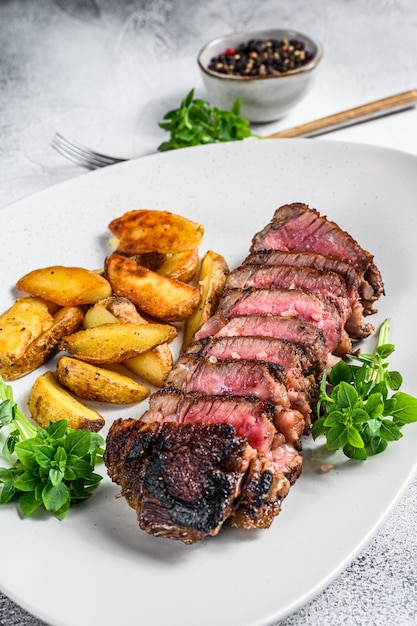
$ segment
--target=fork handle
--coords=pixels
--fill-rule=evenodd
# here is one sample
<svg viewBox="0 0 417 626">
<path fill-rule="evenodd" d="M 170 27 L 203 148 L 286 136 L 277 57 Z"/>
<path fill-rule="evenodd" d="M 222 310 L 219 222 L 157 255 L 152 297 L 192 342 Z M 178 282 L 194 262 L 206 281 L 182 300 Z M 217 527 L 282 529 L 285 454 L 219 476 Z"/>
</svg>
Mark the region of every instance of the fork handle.
<svg viewBox="0 0 417 626">
<path fill-rule="evenodd" d="M 413 107 L 417 101 L 417 88 L 381 99 L 334 114 L 294 127 L 268 135 L 267 138 L 311 137 L 359 123 L 374 118 L 379 117 L 404 110 Z"/>
</svg>

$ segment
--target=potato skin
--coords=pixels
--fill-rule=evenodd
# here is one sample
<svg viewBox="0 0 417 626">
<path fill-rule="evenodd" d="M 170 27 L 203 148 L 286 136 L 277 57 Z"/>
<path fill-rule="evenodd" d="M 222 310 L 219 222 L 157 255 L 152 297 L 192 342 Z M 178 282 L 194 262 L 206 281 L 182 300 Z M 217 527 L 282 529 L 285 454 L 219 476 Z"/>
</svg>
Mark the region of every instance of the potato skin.
<svg viewBox="0 0 417 626">
<path fill-rule="evenodd" d="M 51 371 L 47 371 L 36 379 L 31 390 L 28 401 L 28 407 L 32 417 L 42 428 L 46 428 L 51 421 L 67 420 L 70 428 L 77 429 L 82 429 L 97 432 L 102 429 L 105 424 L 104 418 L 96 411 L 82 403 L 75 398 L 67 391 L 60 386 L 54 375 Z"/>
<path fill-rule="evenodd" d="M 167 211 L 163 211 L 144 209 L 130 211 L 111 221 L 107 228 L 119 239 L 117 246 L 118 251 L 130 256 L 137 254 L 160 252 L 173 254 L 196 248 L 201 244 L 204 232 L 203 226 L 184 217 Z"/>
<path fill-rule="evenodd" d="M 120 363 L 158 345 L 171 340 L 177 335 L 176 328 L 167 324 L 136 324 L 116 322 L 103 324 L 95 327 L 78 331 L 64 338 L 60 345 L 61 350 L 81 360 L 96 364 Z"/>
<path fill-rule="evenodd" d="M 0 366 L 0 375 L 6 380 L 15 380 L 20 378 L 33 371 L 48 361 L 56 352 L 60 343 L 64 336 L 71 334 L 80 329 L 83 321 L 83 312 L 81 307 L 63 307 L 54 314 L 52 326 L 33 341 L 29 345 L 21 357 L 11 365 Z"/>
<path fill-rule="evenodd" d="M 167 377 L 173 366 L 173 356 L 169 346 L 165 343 L 123 362 L 123 365 L 136 375 L 141 377 L 147 382 L 156 387 L 163 387 Z"/>
<path fill-rule="evenodd" d="M 17 288 L 30 294 L 62 306 L 75 306 L 93 303 L 102 298 L 112 294 L 110 285 L 106 279 L 96 272 L 79 267 L 71 267 L 59 265 L 47 267 L 33 270 L 19 279 L 16 284 Z"/>
<path fill-rule="evenodd" d="M 171 350 L 167 343 L 163 343 L 136 356 L 122 362 L 125 367 L 133 373 L 142 378 L 148 383 L 157 387 L 162 387 L 173 365 L 173 358 Z M 140 315 L 136 308 L 128 299 L 117 296 L 112 296 L 96 303 L 87 312 L 84 317 L 84 328 L 90 328 L 107 323 L 125 322 L 126 323 L 148 323 L 148 321 Z"/>
<path fill-rule="evenodd" d="M 93 401 L 117 404 L 131 404 L 140 402 L 150 395 L 150 389 L 138 383 L 131 378 L 117 372 L 83 362 L 63 355 L 58 361 L 56 371 L 58 381 L 63 387 L 67 388 L 78 397 Z"/>
<path fill-rule="evenodd" d="M 113 252 L 105 261 L 105 273 L 115 293 L 130 300 L 144 313 L 162 321 L 171 322 L 181 321 L 190 316 L 197 307 L 200 301 L 200 292 L 196 287 L 158 274 L 136 263 L 132 259 Z"/>
<path fill-rule="evenodd" d="M 219 297 L 223 289 L 229 269 L 227 262 L 223 256 L 213 251 L 208 250 L 202 260 L 198 277 L 198 286 L 201 297 L 199 306 L 191 316 L 186 320 L 184 330 L 182 348 L 184 350 L 188 347 L 191 342 L 194 335 L 201 326 L 213 315 L 217 308 Z"/>
<path fill-rule="evenodd" d="M 35 297 L 24 297 L 16 300 L 10 308 L 0 315 L 0 366 L 8 366 L 14 363 L 23 356 L 29 345 L 45 331 L 53 325 L 53 317 L 49 310 L 48 304 L 45 300 Z"/>
</svg>

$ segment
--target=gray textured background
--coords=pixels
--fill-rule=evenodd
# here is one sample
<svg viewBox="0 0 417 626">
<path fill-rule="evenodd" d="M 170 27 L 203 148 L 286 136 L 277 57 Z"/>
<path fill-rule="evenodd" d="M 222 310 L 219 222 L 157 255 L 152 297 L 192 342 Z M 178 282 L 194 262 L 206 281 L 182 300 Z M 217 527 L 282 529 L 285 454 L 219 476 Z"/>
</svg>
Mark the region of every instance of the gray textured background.
<svg viewBox="0 0 417 626">
<path fill-rule="evenodd" d="M 103 151 L 132 157 L 155 150 L 163 135 L 156 122 L 194 86 L 200 96 L 205 96 L 195 61 L 196 52 L 209 38 L 230 31 L 274 25 L 289 26 L 317 36 L 325 47 L 325 57 L 314 91 L 287 118 L 262 130 L 270 132 L 417 86 L 417 3 L 413 0 L 266 0 L 257 3 L 245 0 L 227 3 L 222 0 L 119 0 L 0 0 L 0 207 L 62 180 L 76 177 L 81 171 L 54 152 L 48 145 L 56 129 Z M 417 481 L 413 482 L 386 524 L 353 564 L 316 599 L 282 622 L 282 626 L 317 625 L 413 625 L 417 623 L 417 531 Z M 417 153 L 417 111 L 413 111 L 337 133 L 329 137 L 396 147 Z M 40 626 L 40 622 L 0 594 L 0 624 L 4 626 Z"/>
</svg>

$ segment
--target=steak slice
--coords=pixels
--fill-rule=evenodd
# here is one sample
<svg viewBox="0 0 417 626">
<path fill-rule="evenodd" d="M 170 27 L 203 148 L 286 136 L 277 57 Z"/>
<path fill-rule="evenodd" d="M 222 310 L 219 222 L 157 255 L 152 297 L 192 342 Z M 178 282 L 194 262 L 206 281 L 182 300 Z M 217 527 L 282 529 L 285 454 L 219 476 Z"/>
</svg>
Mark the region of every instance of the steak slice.
<svg viewBox="0 0 417 626">
<path fill-rule="evenodd" d="M 245 290 L 235 289 L 228 289 L 222 297 L 220 305 L 220 312 L 227 320 L 237 316 L 254 315 L 267 315 L 289 317 L 296 317 L 317 327 L 323 334 L 328 351 L 339 356 L 347 354 L 351 349 L 351 343 L 344 328 L 340 311 L 336 303 L 321 294 L 308 293 L 294 289 L 260 289 L 250 288 Z"/>
<path fill-rule="evenodd" d="M 347 295 L 346 283 L 340 275 L 334 272 L 313 269 L 313 268 L 290 266 L 251 265 L 247 264 L 232 271 L 226 278 L 225 289 L 238 288 L 245 289 L 249 288 L 266 289 L 295 289 L 310 293 L 319 293 L 334 301 L 338 304 L 345 325 L 350 316 L 352 311 Z"/>
<path fill-rule="evenodd" d="M 357 339 L 366 337 L 373 333 L 374 329 L 372 325 L 363 321 L 363 316 L 375 313 L 373 291 L 371 287 L 361 275 L 359 270 L 350 262 L 336 257 L 326 256 L 309 252 L 290 252 L 279 250 L 263 250 L 251 254 L 244 260 L 243 265 L 269 265 L 307 267 L 318 270 L 333 272 L 341 276 L 346 285 L 347 294 L 352 310 L 351 315 L 347 322 L 346 328 L 350 336 Z"/>
<path fill-rule="evenodd" d="M 274 424 L 279 433 L 283 434 L 286 442 L 291 443 L 299 449 L 301 445 L 300 440 L 304 432 L 309 431 L 311 426 L 311 408 L 308 395 L 304 389 L 290 387 L 289 381 L 284 368 L 280 365 L 258 361 L 236 359 L 219 361 L 187 354 L 181 357 L 167 379 L 167 384 L 178 388 L 187 393 L 193 392 L 206 395 L 255 397 L 261 400 L 272 402 L 275 408 Z"/>
<path fill-rule="evenodd" d="M 376 301 L 384 292 L 383 282 L 379 271 L 373 261 L 373 256 L 367 251 L 361 248 L 351 235 L 344 231 L 336 224 L 320 214 L 316 209 L 312 209 L 302 203 L 295 203 L 281 206 L 275 211 L 272 221 L 263 229 L 253 237 L 251 251 L 271 249 L 300 252 L 311 252 L 322 255 L 337 257 L 351 262 L 360 270 L 361 274 L 371 287 L 373 292 L 372 298 Z"/>
<path fill-rule="evenodd" d="M 117 419 L 111 425 L 106 442 L 105 461 L 110 478 L 121 487 L 121 494 L 136 512 L 139 525 L 142 529 L 153 535 L 182 541 L 189 545 L 208 535 L 216 535 L 231 514 L 236 500 L 240 492 L 251 460 L 256 455 L 244 438 L 238 437 L 230 424 L 193 424 L 155 423 L 144 425 L 140 420 L 128 419 Z"/>
<path fill-rule="evenodd" d="M 315 326 L 296 317 L 288 317 L 268 315 L 252 315 L 248 316 L 236 316 L 225 324 L 217 333 L 214 338 L 238 336 L 259 336 L 283 339 L 294 343 L 300 346 L 306 353 L 308 361 L 315 372 L 320 375 L 325 368 L 328 360 L 328 354 L 322 332 Z"/>
<path fill-rule="evenodd" d="M 253 336 L 222 336 L 203 339 L 194 343 L 188 348 L 187 352 L 221 360 L 230 359 L 240 359 L 259 360 L 282 365 L 288 373 L 295 372 L 307 375 L 315 371 L 317 364 L 317 357 L 312 359 L 305 348 L 300 344 L 284 339 L 257 335 Z"/>
<path fill-rule="evenodd" d="M 233 527 L 249 529 L 258 528 L 269 528 L 274 518 L 279 514 L 283 500 L 288 493 L 291 485 L 290 481 L 280 468 L 279 464 L 274 462 L 270 455 L 252 459 L 242 492 L 237 504 L 237 508 L 232 514 L 230 522 Z"/>
<path fill-rule="evenodd" d="M 198 423 L 229 423 L 234 427 L 237 435 L 247 438 L 249 444 L 260 453 L 267 453 L 275 443 L 282 444 L 282 437 L 277 436 L 274 424 L 275 407 L 271 402 L 262 401 L 255 398 L 241 397 L 233 395 L 228 397 L 201 395 L 194 393 L 183 393 L 177 389 L 167 387 L 156 392 L 150 397 L 149 407 L 141 419 L 147 423 L 155 422 Z"/>
</svg>

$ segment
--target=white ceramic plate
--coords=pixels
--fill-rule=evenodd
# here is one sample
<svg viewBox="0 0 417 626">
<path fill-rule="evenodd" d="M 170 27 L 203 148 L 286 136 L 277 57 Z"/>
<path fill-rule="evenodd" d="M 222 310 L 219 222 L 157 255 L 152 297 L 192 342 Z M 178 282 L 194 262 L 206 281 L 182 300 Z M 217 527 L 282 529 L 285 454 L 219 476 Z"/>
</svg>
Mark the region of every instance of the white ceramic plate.
<svg viewBox="0 0 417 626">
<path fill-rule="evenodd" d="M 132 625 L 214 626 L 265 626 L 287 616 L 322 590 L 365 546 L 395 504 L 416 471 L 416 425 L 405 426 L 403 439 L 365 463 L 344 461 L 327 456 L 320 442 L 306 441 L 304 473 L 287 498 L 282 512 L 268 531 L 225 530 L 218 536 L 191 546 L 151 537 L 138 529 L 134 511 L 121 499 L 114 499 L 119 489 L 106 478 L 88 503 L 70 513 L 64 521 L 29 519 L 20 520 L 15 505 L 0 508 L 2 538 L 0 588 L 26 609 L 55 626 Z M 204 223 L 206 231 L 204 246 L 222 252 L 234 267 L 246 256 L 252 235 L 269 221 L 277 205 L 301 200 L 335 220 L 373 254 L 386 282 L 386 294 L 373 321 L 377 326 L 387 315 L 393 319 L 392 339 L 398 348 L 391 365 L 404 373 L 404 390 L 416 395 L 415 364 L 415 311 L 417 302 L 416 245 L 417 158 L 404 153 L 354 144 L 292 139 L 261 142 L 257 140 L 185 150 L 152 156 L 79 177 L 2 210 L 1 310 L 13 302 L 15 280 L 32 268 L 55 264 L 75 264 L 98 269 L 109 250 L 107 224 L 113 218 L 133 208 L 168 209 Z M 29 388 L 38 372 L 12 384 L 16 398 L 24 410 Z M 108 423 L 116 416 L 141 414 L 141 408 L 103 410 Z M 328 459 L 335 463 L 335 470 L 324 475 L 318 467 Z"/>
</svg>

